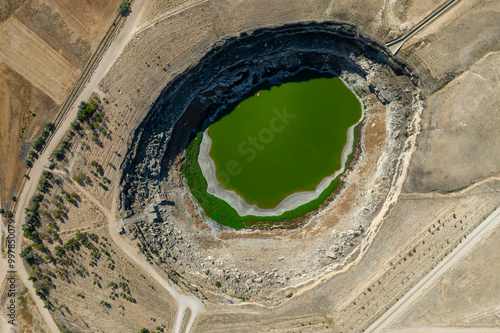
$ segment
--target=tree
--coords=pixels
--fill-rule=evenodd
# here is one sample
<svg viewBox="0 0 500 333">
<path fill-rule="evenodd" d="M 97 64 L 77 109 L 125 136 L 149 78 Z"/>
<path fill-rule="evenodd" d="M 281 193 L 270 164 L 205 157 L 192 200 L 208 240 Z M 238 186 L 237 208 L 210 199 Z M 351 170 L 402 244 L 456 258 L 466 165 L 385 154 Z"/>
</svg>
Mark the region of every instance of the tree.
<svg viewBox="0 0 500 333">
<path fill-rule="evenodd" d="M 52 131 L 56 128 L 55 127 L 54 123 L 50 122 L 45 122 L 44 125 L 45 129 L 47 129 L 48 131 Z"/>
<path fill-rule="evenodd" d="M 41 178 L 39 182 L 38 190 L 43 193 L 47 193 L 50 187 L 50 185 L 49 181 L 45 178 Z"/>
<path fill-rule="evenodd" d="M 11 200 L 14 202 L 17 200 L 15 195 L 11 195 L 10 197 L 10 201 Z"/>
<path fill-rule="evenodd" d="M 58 160 L 62 160 L 64 157 L 64 151 L 63 153 L 62 149 L 55 149 L 52 153 L 53 156 Z"/>
<path fill-rule="evenodd" d="M 123 15 L 125 15 L 129 12 L 130 8 L 130 4 L 129 2 L 125 0 L 119 6 L 119 13 Z"/>
<path fill-rule="evenodd" d="M 5 211 L 4 210 L 3 216 L 8 218 L 12 218 L 13 217 L 13 213 L 9 210 Z"/>
<path fill-rule="evenodd" d="M 80 128 L 81 130 L 81 128 L 80 124 L 76 121 L 74 121 L 71 123 L 71 127 L 75 130 L 78 131 Z"/>
<path fill-rule="evenodd" d="M 37 151 L 40 151 L 43 146 L 45 142 L 45 140 L 43 136 L 39 136 L 34 140 L 32 144 L 32 148 Z"/>
<path fill-rule="evenodd" d="M 220 281 L 216 281 L 216 284 L 215 284 L 217 288 L 220 288 L 221 286 L 221 282 Z"/>
<path fill-rule="evenodd" d="M 33 253 L 31 246 L 26 246 L 25 249 L 24 247 L 20 253 L 20 257 L 26 261 L 26 262 L 30 263 L 32 260 L 34 256 Z"/>
</svg>

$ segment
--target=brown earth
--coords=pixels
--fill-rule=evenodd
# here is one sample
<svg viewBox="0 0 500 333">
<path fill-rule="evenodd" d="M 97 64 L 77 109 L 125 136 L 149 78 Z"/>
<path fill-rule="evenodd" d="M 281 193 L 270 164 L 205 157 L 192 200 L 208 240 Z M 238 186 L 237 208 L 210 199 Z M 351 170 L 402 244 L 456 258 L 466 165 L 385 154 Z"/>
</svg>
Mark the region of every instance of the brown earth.
<svg viewBox="0 0 500 333">
<path fill-rule="evenodd" d="M 56 105 L 50 98 L 37 88 L 33 86 L 23 77 L 6 66 L 0 62 L 0 157 L 0 168 L 2 175 L 0 186 L 2 193 L 2 200 L 1 204 L 3 208 L 9 200 L 10 194 L 16 194 L 15 190 L 22 179 L 24 165 L 23 160 L 29 149 L 29 144 L 35 137 L 40 130 L 43 123 L 53 119 L 57 110 Z"/>
<path fill-rule="evenodd" d="M 99 0 L 83 1 L 34 0 L 30 1 L 20 0 L 0 0 L 0 71 L 0 88 L 3 92 L 0 96 L 0 183 L 2 209 L 6 205 L 11 194 L 19 188 L 24 167 L 23 160 L 32 139 L 37 136 L 43 122 L 55 120 L 56 112 L 67 96 L 80 72 L 116 17 L 119 0 L 107 1 Z M 29 111 L 37 115 L 32 117 Z"/>
</svg>

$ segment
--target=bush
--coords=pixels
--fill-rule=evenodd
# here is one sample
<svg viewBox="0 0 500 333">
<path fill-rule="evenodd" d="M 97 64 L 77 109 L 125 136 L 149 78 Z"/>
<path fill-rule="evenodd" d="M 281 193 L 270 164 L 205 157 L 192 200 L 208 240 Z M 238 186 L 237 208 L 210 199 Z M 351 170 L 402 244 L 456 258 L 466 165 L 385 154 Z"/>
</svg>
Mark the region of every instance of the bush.
<svg viewBox="0 0 500 333">
<path fill-rule="evenodd" d="M 22 249 L 22 250 L 20 253 L 20 257 L 27 262 L 30 263 L 34 257 L 34 255 L 31 246 L 30 247 L 29 245 Z"/>
<path fill-rule="evenodd" d="M 128 13 L 130 9 L 130 3 L 127 1 L 123 1 L 119 6 L 119 10 L 118 10 L 120 14 L 124 15 Z"/>
<path fill-rule="evenodd" d="M 13 213 L 9 210 L 7 210 L 3 212 L 3 216 L 7 218 L 11 218 L 13 217 Z"/>
<path fill-rule="evenodd" d="M 77 116 L 78 120 L 82 121 L 82 122 L 87 120 L 93 115 L 96 110 L 98 105 L 93 101 L 89 103 L 82 101 L 79 106 L 78 109 Z"/>
<path fill-rule="evenodd" d="M 55 149 L 52 153 L 53 156 L 58 160 L 62 160 L 64 157 L 64 153 L 62 149 Z"/>
<path fill-rule="evenodd" d="M 82 173 L 77 174 L 79 175 L 75 175 L 71 178 L 76 182 L 82 184 L 85 180 L 86 179 L 86 175 Z"/>
<path fill-rule="evenodd" d="M 52 179 L 53 177 L 52 173 L 46 170 L 44 170 L 42 174 L 44 178 L 48 179 Z"/>
<path fill-rule="evenodd" d="M 28 158 L 27 157 L 24 161 L 24 163 L 27 168 L 31 168 L 33 165 L 32 160 Z"/>
<path fill-rule="evenodd" d="M 55 128 L 55 126 L 53 122 L 45 122 L 44 124 L 44 128 L 49 131 L 53 131 Z"/>
<path fill-rule="evenodd" d="M 222 287 L 221 286 L 221 282 L 220 281 L 216 281 L 215 287 L 216 286 L 218 288 Z"/>
</svg>

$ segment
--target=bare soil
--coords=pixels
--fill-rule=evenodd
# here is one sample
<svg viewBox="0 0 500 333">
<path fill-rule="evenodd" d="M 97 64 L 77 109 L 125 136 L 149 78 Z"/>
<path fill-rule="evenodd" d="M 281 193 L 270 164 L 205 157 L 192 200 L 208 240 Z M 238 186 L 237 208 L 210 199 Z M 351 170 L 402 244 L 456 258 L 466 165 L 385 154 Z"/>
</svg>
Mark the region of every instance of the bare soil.
<svg viewBox="0 0 500 333">
<path fill-rule="evenodd" d="M 56 105 L 50 98 L 37 88 L 33 86 L 23 77 L 12 70 L 0 62 L 0 157 L 0 169 L 2 172 L 0 186 L 2 193 L 2 208 L 6 207 L 7 202 L 12 194 L 16 195 L 15 190 L 22 180 L 24 165 L 23 161 L 30 147 L 30 143 L 36 136 L 40 130 L 43 123 L 50 120 L 54 117 L 57 110 Z"/>
</svg>

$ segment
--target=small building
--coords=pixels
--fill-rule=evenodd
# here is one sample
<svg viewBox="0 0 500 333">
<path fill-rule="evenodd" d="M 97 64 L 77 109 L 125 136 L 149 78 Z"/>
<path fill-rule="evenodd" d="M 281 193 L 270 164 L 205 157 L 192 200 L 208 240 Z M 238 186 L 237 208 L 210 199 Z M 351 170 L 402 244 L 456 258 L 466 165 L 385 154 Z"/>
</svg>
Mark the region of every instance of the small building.
<svg viewBox="0 0 500 333">
<path fill-rule="evenodd" d="M 117 227 L 117 231 L 119 235 L 121 235 L 125 234 L 125 231 L 123 227 L 122 226 L 118 226 L 120 227 Z"/>
</svg>

